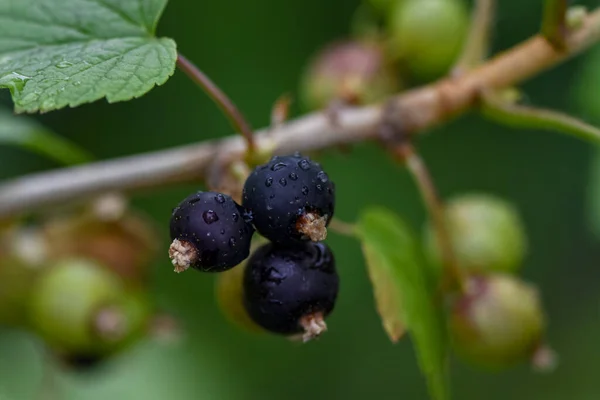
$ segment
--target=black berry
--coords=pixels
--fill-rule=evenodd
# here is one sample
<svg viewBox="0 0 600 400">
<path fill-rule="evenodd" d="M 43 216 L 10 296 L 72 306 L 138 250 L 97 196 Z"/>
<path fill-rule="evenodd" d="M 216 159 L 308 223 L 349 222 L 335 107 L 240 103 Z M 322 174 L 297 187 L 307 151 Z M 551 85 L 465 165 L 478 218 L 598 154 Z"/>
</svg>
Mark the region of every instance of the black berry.
<svg viewBox="0 0 600 400">
<path fill-rule="evenodd" d="M 318 163 L 312 161 L 308 158 L 297 153 L 289 156 L 274 157 L 266 164 L 258 167 L 252 172 L 246 181 L 243 192 L 243 206 L 252 212 L 254 218 L 253 223 L 259 233 L 275 243 L 284 244 L 298 243 L 311 240 L 316 241 L 324 240 L 326 235 L 326 227 L 329 223 L 334 213 L 335 201 L 335 186 Z"/>
<path fill-rule="evenodd" d="M 249 214 L 230 197 L 223 194 L 211 192 L 198 192 L 187 197 L 173 211 L 170 224 L 170 231 L 173 242 L 170 249 L 170 256 L 178 273 L 190 267 L 206 272 L 218 272 L 227 270 L 237 265 L 248 257 L 254 229 L 249 221 Z"/>
<path fill-rule="evenodd" d="M 247 262 L 243 280 L 244 296 L 244 304 L 249 315 L 255 323 L 272 332 L 288 336 L 302 333 L 305 340 L 315 337 L 326 330 L 324 319 L 334 308 L 339 286 L 339 279 L 335 266 L 335 259 L 329 248 L 323 243 L 309 242 L 298 246 L 284 247 L 271 243 L 264 245 L 255 251 Z"/>
</svg>

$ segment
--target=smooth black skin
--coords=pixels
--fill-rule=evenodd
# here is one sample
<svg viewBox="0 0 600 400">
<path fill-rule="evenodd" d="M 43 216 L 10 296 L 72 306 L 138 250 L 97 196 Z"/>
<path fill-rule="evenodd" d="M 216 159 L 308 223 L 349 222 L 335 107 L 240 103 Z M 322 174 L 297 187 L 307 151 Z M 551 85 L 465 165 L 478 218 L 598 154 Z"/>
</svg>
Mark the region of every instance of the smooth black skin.
<svg viewBox="0 0 600 400">
<path fill-rule="evenodd" d="M 242 200 L 242 205 L 252 212 L 254 218 L 253 222 L 256 229 L 259 233 L 271 241 L 282 244 L 291 244 L 305 242 L 311 240 L 295 230 L 298 217 L 308 212 L 314 212 L 321 216 L 327 215 L 327 226 L 334 214 L 335 200 L 335 186 L 319 164 L 298 153 L 293 155 L 272 158 L 268 163 L 258 167 L 251 173 L 244 185 Z"/>
<path fill-rule="evenodd" d="M 299 324 L 301 318 L 311 313 L 322 312 L 324 317 L 331 313 L 334 308 L 339 288 L 339 278 L 336 270 L 334 257 L 330 249 L 322 242 L 317 243 L 310 242 L 287 248 L 271 243 L 262 246 L 254 252 L 247 262 L 243 281 L 244 305 L 249 315 L 256 324 L 271 332 L 284 335 L 298 334 L 304 330 Z"/>
<path fill-rule="evenodd" d="M 190 266 L 204 272 L 221 272 L 234 267 L 246 259 L 249 255 L 251 240 L 254 230 L 248 213 L 229 196 L 213 192 L 197 192 L 184 199 L 173 211 L 170 223 L 171 240 L 179 239 L 193 244 L 198 252 L 199 260 Z"/>
</svg>

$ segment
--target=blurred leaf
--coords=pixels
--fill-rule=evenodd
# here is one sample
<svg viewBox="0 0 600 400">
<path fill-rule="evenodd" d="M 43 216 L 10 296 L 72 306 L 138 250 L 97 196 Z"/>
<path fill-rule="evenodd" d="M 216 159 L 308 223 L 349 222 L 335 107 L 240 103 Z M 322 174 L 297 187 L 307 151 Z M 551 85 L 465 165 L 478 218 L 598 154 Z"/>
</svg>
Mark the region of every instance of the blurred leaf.
<svg viewBox="0 0 600 400">
<path fill-rule="evenodd" d="M 47 157 L 63 164 L 69 165 L 88 162 L 93 158 L 89 153 L 43 127 L 31 118 L 17 116 L 6 110 L 0 109 L 0 145 L 7 144 L 19 146 Z"/>
<path fill-rule="evenodd" d="M 381 251 L 376 247 L 370 244 L 368 238 L 364 238 L 362 248 L 366 261 L 368 273 L 373 287 L 377 308 L 383 324 L 384 328 L 392 342 L 397 342 L 405 334 L 405 317 L 402 305 L 402 298 L 395 269 L 398 267 L 396 254 L 391 254 L 400 248 L 391 248 L 389 252 Z"/>
<path fill-rule="evenodd" d="M 441 308 L 436 306 L 432 289 L 427 274 L 427 270 L 417 249 L 417 243 L 405 223 L 397 215 L 383 208 L 373 208 L 363 212 L 357 225 L 357 230 L 371 271 L 376 271 L 375 291 L 389 290 L 394 293 L 379 294 L 378 300 L 392 296 L 398 296 L 394 303 L 396 310 L 396 316 L 385 315 L 383 319 L 392 318 L 395 323 L 404 321 L 414 342 L 421 369 L 427 378 L 430 392 L 433 398 L 439 400 L 449 398 L 448 366 L 447 361 L 448 352 L 446 326 Z M 387 305 L 386 310 L 390 311 L 392 307 Z"/>
<path fill-rule="evenodd" d="M 154 37 L 155 28 L 168 0 L 0 0 L 0 84 L 0 88 L 10 88 L 17 112 L 48 111 L 95 101 L 105 97 L 111 102 L 124 101 L 141 96 L 157 85 L 163 84 L 173 74 L 177 55 L 175 42 L 171 39 Z"/>
</svg>

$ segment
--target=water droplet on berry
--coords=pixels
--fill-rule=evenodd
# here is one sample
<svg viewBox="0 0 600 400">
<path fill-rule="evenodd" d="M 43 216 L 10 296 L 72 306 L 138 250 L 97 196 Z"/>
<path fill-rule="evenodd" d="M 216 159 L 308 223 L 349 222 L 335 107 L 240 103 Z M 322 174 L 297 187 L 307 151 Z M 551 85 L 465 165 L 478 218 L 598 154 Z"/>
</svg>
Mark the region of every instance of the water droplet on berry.
<svg viewBox="0 0 600 400">
<path fill-rule="evenodd" d="M 327 174 L 323 171 L 321 171 L 317 174 L 317 178 L 323 183 L 324 183 L 328 182 L 328 178 Z"/>
<path fill-rule="evenodd" d="M 293 172 L 289 174 L 289 178 L 293 181 L 296 181 L 298 179 L 298 175 L 295 173 Z"/>
<path fill-rule="evenodd" d="M 303 170 L 307 170 L 310 169 L 310 165 L 309 162 L 305 159 L 302 160 L 298 162 L 298 166 Z"/>
<path fill-rule="evenodd" d="M 226 233 L 225 229 L 221 229 L 220 232 L 221 235 L 224 235 Z"/>
<path fill-rule="evenodd" d="M 287 184 L 287 180 L 285 178 L 281 178 L 279 181 L 279 182 L 281 185 L 282 186 L 286 186 Z"/>
<path fill-rule="evenodd" d="M 270 194 L 269 196 L 269 200 L 270 198 L 271 200 L 275 198 L 275 194 Z"/>
<path fill-rule="evenodd" d="M 272 171 L 277 171 L 281 169 L 286 167 L 288 165 L 284 163 L 275 163 L 271 168 Z"/>
<path fill-rule="evenodd" d="M 316 186 L 317 190 L 322 191 L 323 189 L 322 185 L 318 184 Z"/>
<path fill-rule="evenodd" d="M 308 187 L 307 186 L 303 186 L 302 189 L 302 194 L 304 195 L 308 195 L 309 191 Z"/>
<path fill-rule="evenodd" d="M 273 210 L 273 207 L 269 205 L 268 204 L 266 208 L 267 210 L 268 211 L 269 211 Z"/>
<path fill-rule="evenodd" d="M 229 246 L 234 247 L 236 244 L 236 239 L 234 237 L 230 237 L 229 242 Z"/>
<path fill-rule="evenodd" d="M 219 220 L 219 218 L 217 214 L 212 210 L 207 210 L 202 214 L 203 220 L 204 220 L 206 224 L 211 224 Z"/>
<path fill-rule="evenodd" d="M 273 178 L 271 177 L 270 177 L 266 179 L 265 184 L 266 187 L 270 187 L 271 186 L 273 182 Z"/>
<path fill-rule="evenodd" d="M 215 197 L 216 202 L 220 204 L 224 203 L 225 202 L 225 198 L 224 195 L 219 193 Z"/>
</svg>

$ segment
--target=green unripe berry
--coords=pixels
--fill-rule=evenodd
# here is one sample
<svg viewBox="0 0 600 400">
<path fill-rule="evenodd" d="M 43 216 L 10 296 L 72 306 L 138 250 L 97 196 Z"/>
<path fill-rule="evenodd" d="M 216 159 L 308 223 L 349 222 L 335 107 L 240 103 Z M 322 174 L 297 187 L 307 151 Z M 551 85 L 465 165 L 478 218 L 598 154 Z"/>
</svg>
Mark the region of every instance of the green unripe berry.
<svg viewBox="0 0 600 400">
<path fill-rule="evenodd" d="M 529 359 L 533 356 L 541 343 L 545 321 L 538 293 L 536 289 L 512 276 L 504 274 L 495 274 L 487 276 L 473 276 L 468 279 L 465 293 L 453 303 L 449 321 L 453 345 L 457 353 L 467 361 L 480 366 L 496 369 L 510 366 Z"/>
<path fill-rule="evenodd" d="M 226 319 L 234 325 L 246 331 L 256 333 L 266 332 L 251 319 L 247 312 L 243 302 L 243 279 L 246 266 L 246 262 L 243 263 L 234 268 L 223 272 L 218 275 L 216 283 L 216 296 L 219 307 Z"/>
<path fill-rule="evenodd" d="M 525 256 L 528 244 L 522 221 L 518 213 L 511 204 L 499 198 L 490 195 L 473 193 L 456 197 L 446 204 L 445 213 L 447 226 L 458 262 L 461 267 L 472 272 L 484 271 L 513 272 L 520 267 Z M 439 246 L 430 221 L 425 227 L 425 242 L 426 252 L 434 264 L 439 267 L 441 262 Z"/>
<path fill-rule="evenodd" d="M 420 79 L 431 79 L 446 73 L 453 64 L 461 52 L 466 36 L 469 24 L 469 15 L 466 7 L 462 0 L 406 0 L 393 5 L 388 23 L 388 32 L 391 44 L 390 52 L 402 60 L 404 65 L 410 73 Z"/>
<path fill-rule="evenodd" d="M 117 274 L 94 262 L 82 259 L 67 259 L 49 267 L 38 280 L 33 288 L 29 311 L 31 327 L 47 341 L 49 345 L 59 352 L 79 356 L 92 356 L 109 354 L 127 343 L 140 332 L 149 315 L 147 305 L 144 300 L 135 293 L 129 293 Z"/>
<path fill-rule="evenodd" d="M 368 41 L 339 41 L 331 44 L 322 49 L 313 57 L 308 66 L 302 81 L 301 92 L 302 101 L 305 107 L 310 110 L 324 109 L 336 101 L 353 104 L 369 104 L 381 101 L 398 90 L 399 84 L 395 71 L 391 68 L 382 48 L 376 43 Z"/>
</svg>

